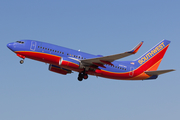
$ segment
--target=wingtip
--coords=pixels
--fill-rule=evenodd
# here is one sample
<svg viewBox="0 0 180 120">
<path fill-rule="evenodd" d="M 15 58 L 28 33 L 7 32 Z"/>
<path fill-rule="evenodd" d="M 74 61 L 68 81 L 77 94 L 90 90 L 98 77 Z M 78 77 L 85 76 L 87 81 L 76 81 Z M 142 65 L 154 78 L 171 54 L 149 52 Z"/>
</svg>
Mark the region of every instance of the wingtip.
<svg viewBox="0 0 180 120">
<path fill-rule="evenodd" d="M 140 48 L 144 42 L 145 41 L 141 41 L 134 49 L 133 47 L 133 51 L 132 49 L 129 53 L 133 54 L 137 53 Z"/>
</svg>

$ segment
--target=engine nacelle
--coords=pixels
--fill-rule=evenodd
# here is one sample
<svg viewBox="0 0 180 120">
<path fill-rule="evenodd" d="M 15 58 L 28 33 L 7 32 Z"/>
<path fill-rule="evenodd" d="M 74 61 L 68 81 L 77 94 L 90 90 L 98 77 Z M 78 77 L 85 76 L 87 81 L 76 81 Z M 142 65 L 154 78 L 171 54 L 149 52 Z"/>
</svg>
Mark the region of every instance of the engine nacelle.
<svg viewBox="0 0 180 120">
<path fill-rule="evenodd" d="M 65 75 L 69 73 L 72 73 L 72 71 L 61 67 L 50 64 L 49 66 L 49 70 L 53 72 L 54 72 Z"/>
<path fill-rule="evenodd" d="M 65 57 L 61 57 L 58 64 L 55 62 L 52 64 L 50 62 L 49 69 L 49 70 L 54 72 L 66 75 L 67 74 L 72 72 L 72 70 L 75 71 L 80 72 L 78 71 L 83 71 L 84 67 L 78 59 Z"/>
<path fill-rule="evenodd" d="M 81 64 L 79 60 L 75 59 L 71 58 L 73 59 L 66 57 L 62 57 L 59 62 L 59 65 L 63 67 L 63 66 L 66 67 L 74 69 L 78 69 L 81 68 Z"/>
</svg>

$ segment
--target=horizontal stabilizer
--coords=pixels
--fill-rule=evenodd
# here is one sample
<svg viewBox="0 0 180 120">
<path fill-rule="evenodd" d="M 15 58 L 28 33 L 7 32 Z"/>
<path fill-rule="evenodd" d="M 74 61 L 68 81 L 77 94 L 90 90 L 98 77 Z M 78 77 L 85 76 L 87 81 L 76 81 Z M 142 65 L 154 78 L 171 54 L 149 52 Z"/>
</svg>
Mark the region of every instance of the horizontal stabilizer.
<svg viewBox="0 0 180 120">
<path fill-rule="evenodd" d="M 171 69 L 167 70 L 163 70 L 151 71 L 145 71 L 145 73 L 152 76 L 153 75 L 158 75 L 163 74 L 168 72 L 175 71 L 174 69 Z"/>
</svg>

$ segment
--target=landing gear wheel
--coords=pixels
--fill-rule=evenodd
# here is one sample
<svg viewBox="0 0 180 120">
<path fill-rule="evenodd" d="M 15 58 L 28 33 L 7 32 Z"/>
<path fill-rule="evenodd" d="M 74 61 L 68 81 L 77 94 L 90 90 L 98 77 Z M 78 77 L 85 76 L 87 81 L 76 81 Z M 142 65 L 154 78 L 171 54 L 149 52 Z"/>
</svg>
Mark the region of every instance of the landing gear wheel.
<svg viewBox="0 0 180 120">
<path fill-rule="evenodd" d="M 24 62 L 24 60 L 20 60 L 20 64 L 23 64 Z"/>
<path fill-rule="evenodd" d="M 78 80 L 81 81 L 84 79 L 82 77 L 78 77 Z"/>
<path fill-rule="evenodd" d="M 80 72 L 78 76 L 78 80 L 81 81 L 84 79 L 87 79 L 88 78 L 88 74 L 85 73 L 85 70 L 84 72 Z"/>
<path fill-rule="evenodd" d="M 84 79 L 87 79 L 88 77 L 88 75 L 86 73 L 84 76 Z"/>
<path fill-rule="evenodd" d="M 79 73 L 78 78 L 79 81 L 82 81 L 84 77 L 83 73 Z"/>
</svg>

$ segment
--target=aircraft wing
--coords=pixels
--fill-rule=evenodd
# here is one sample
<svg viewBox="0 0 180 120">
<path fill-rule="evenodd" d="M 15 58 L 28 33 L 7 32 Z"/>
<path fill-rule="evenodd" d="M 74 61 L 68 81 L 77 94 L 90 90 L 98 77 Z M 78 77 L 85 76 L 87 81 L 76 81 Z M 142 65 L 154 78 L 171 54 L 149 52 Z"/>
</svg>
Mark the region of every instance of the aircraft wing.
<svg viewBox="0 0 180 120">
<path fill-rule="evenodd" d="M 112 62 L 115 61 L 115 60 L 123 58 L 133 54 L 137 53 L 140 47 L 142 46 L 143 42 L 143 41 L 141 42 L 135 47 L 131 50 L 123 53 L 112 55 L 100 57 L 88 59 L 81 60 L 82 64 L 85 64 L 87 66 L 91 65 L 95 64 L 93 65 L 104 67 L 103 65 L 106 64 L 112 65 L 111 61 Z"/>
</svg>

